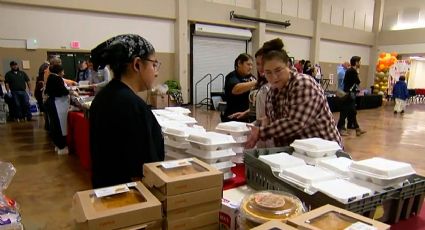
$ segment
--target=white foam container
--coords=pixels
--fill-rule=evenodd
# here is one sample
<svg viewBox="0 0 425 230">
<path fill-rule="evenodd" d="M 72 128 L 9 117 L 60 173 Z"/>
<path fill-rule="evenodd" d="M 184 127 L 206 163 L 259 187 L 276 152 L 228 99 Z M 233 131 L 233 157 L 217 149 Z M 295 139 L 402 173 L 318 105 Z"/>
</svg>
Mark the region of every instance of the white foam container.
<svg viewBox="0 0 425 230">
<path fill-rule="evenodd" d="M 168 111 L 179 113 L 184 115 L 188 115 L 192 112 L 189 109 L 181 107 L 165 107 L 165 110 Z"/>
<path fill-rule="evenodd" d="M 279 153 L 267 155 L 260 155 L 258 159 L 269 165 L 272 169 L 274 171 L 282 171 L 282 170 L 287 168 L 306 165 L 305 161 L 299 158 L 297 158 L 286 153 L 282 152 L 283 153 Z"/>
<path fill-rule="evenodd" d="M 235 174 L 231 172 L 226 172 L 228 173 L 224 173 L 223 176 L 224 181 L 237 177 L 236 176 Z"/>
<path fill-rule="evenodd" d="M 202 133 L 206 132 L 204 128 L 200 127 L 195 128 L 186 126 L 172 126 L 168 127 L 163 131 L 164 135 L 168 137 L 171 140 L 179 142 L 186 141 L 187 137 L 191 134 Z"/>
<path fill-rule="evenodd" d="M 333 141 L 325 140 L 321 138 L 310 138 L 306 139 L 303 139 L 295 140 L 290 146 L 294 148 L 296 153 L 304 154 L 311 157 L 316 157 L 314 158 L 329 156 L 331 155 L 335 155 L 336 151 L 341 150 L 341 148 L 337 142 Z"/>
<path fill-rule="evenodd" d="M 193 125 L 197 123 L 196 119 L 192 117 L 185 115 L 177 113 L 166 111 L 170 113 L 166 113 L 159 115 L 167 119 L 178 122 L 189 125 Z"/>
<path fill-rule="evenodd" d="M 210 165 L 221 171 L 224 173 L 232 171 L 231 170 L 231 168 L 236 166 L 237 165 L 230 161 L 226 161 L 224 162 L 214 163 Z"/>
<path fill-rule="evenodd" d="M 343 203 L 347 203 L 367 197 L 374 193 L 371 189 L 355 184 L 343 179 L 336 179 L 334 180 L 330 180 L 318 182 L 312 184 L 312 188 L 317 190 Z"/>
<path fill-rule="evenodd" d="M 232 147 L 232 149 L 235 153 L 239 154 L 243 154 L 244 152 L 244 147 L 240 146 L 235 146 L 237 147 Z"/>
<path fill-rule="evenodd" d="M 305 189 L 309 189 L 313 183 L 317 183 L 317 182 L 329 180 L 336 179 L 336 175 L 333 173 L 323 169 L 309 165 L 303 165 L 305 166 L 300 166 L 288 168 L 283 170 L 278 176 L 283 179 L 293 183 Z"/>
<path fill-rule="evenodd" d="M 389 160 L 383 158 L 376 157 L 360 161 L 356 161 L 351 164 L 350 169 L 353 177 L 362 180 L 368 181 L 378 185 L 384 186 L 388 186 L 400 183 L 407 179 L 410 176 L 416 173 L 412 166 L 407 163 Z"/>
<path fill-rule="evenodd" d="M 232 148 L 235 143 L 236 143 L 232 136 L 214 132 L 207 132 L 203 133 L 198 133 L 189 135 L 187 139 L 192 147 L 197 149 L 214 151 L 216 150 L 220 150 Z"/>
<path fill-rule="evenodd" d="M 312 165 L 315 166 L 321 161 L 331 159 L 335 159 L 338 157 L 335 155 L 333 155 L 325 157 L 315 158 L 307 156 L 303 154 L 300 154 L 295 152 L 291 155 L 293 156 L 301 159 L 305 161 L 308 165 Z"/>
<path fill-rule="evenodd" d="M 190 148 L 190 144 L 186 141 L 179 142 L 177 141 L 172 140 L 167 137 L 165 138 L 164 139 L 164 144 L 167 146 L 169 146 L 175 149 L 182 150 L 184 150 Z"/>
<path fill-rule="evenodd" d="M 154 113 L 154 114 L 159 116 L 168 115 L 172 114 L 172 112 L 164 109 L 155 109 L 151 111 Z"/>
<path fill-rule="evenodd" d="M 222 133 L 234 136 L 234 137 L 239 136 L 245 136 L 250 133 L 250 129 L 248 128 L 247 123 L 234 121 L 229 121 L 231 122 L 227 122 L 219 123 L 216 127 L 216 131 Z"/>
<path fill-rule="evenodd" d="M 209 164 L 213 164 L 213 163 L 230 161 L 233 156 L 236 156 L 236 153 L 229 149 L 214 151 L 208 151 L 192 148 L 186 149 L 186 153 L 196 157 L 205 162 Z"/>
<path fill-rule="evenodd" d="M 341 157 L 337 158 L 325 159 L 318 161 L 317 166 L 331 171 L 335 173 L 341 177 L 342 178 L 349 178 L 350 176 L 350 170 L 349 168 L 353 161 L 352 160 L 345 157 Z"/>
</svg>

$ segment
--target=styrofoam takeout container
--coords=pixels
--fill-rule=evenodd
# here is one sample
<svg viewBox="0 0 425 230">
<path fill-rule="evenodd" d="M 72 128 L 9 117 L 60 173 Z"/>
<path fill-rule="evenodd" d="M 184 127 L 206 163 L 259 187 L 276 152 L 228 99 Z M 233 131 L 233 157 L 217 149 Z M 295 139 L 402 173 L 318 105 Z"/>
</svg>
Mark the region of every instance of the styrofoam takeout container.
<svg viewBox="0 0 425 230">
<path fill-rule="evenodd" d="M 282 171 L 283 169 L 293 167 L 306 165 L 305 161 L 299 158 L 290 155 L 286 153 L 282 152 L 283 153 L 279 153 L 267 155 L 260 155 L 258 159 L 269 165 L 272 169 L 274 171 Z"/>
<path fill-rule="evenodd" d="M 234 136 L 234 137 L 239 136 L 245 136 L 250 133 L 250 129 L 248 128 L 247 123 L 234 121 L 229 121 L 231 122 L 227 122 L 219 123 L 216 127 L 216 131 L 226 134 Z"/>
<path fill-rule="evenodd" d="M 185 115 L 188 115 L 192 112 L 189 109 L 181 107 L 165 107 L 165 110 L 173 112 L 178 113 Z"/>
<path fill-rule="evenodd" d="M 186 153 L 196 157 L 205 162 L 211 164 L 219 162 L 223 162 L 230 161 L 231 158 L 237 154 L 230 149 L 229 149 L 213 151 L 209 151 L 192 148 L 186 149 Z"/>
<path fill-rule="evenodd" d="M 167 137 L 165 137 L 164 140 L 164 144 L 167 146 L 169 146 L 175 149 L 184 150 L 190 148 L 190 144 L 186 141 L 184 141 L 180 142 L 172 140 Z"/>
<path fill-rule="evenodd" d="M 231 171 L 231 168 L 236 166 L 237 165 L 230 161 L 226 161 L 224 162 L 214 163 L 210 165 L 221 171 L 225 173 Z"/>
<path fill-rule="evenodd" d="M 331 159 L 336 159 L 337 157 L 338 156 L 334 155 L 323 157 L 315 158 L 307 156 L 308 155 L 300 154 L 295 152 L 291 155 L 293 156 L 302 159 L 309 165 L 311 165 L 315 166 L 321 161 Z"/>
<path fill-rule="evenodd" d="M 283 179 L 293 183 L 305 189 L 309 189 L 312 184 L 317 182 L 329 180 L 336 179 L 336 175 L 333 173 L 323 169 L 309 165 L 303 165 L 305 166 L 300 166 L 283 169 L 283 171 L 278 175 Z"/>
<path fill-rule="evenodd" d="M 343 157 L 338 157 L 340 158 L 335 158 L 325 159 L 318 161 L 317 166 L 331 171 L 335 173 L 341 177 L 342 178 L 349 178 L 350 176 L 350 170 L 349 168 L 353 161 L 350 159 Z"/>
<path fill-rule="evenodd" d="M 165 153 L 165 157 L 168 159 L 175 160 L 188 158 L 192 157 L 188 154 L 180 152 L 168 151 Z"/>
<path fill-rule="evenodd" d="M 387 186 L 400 183 L 407 179 L 410 176 L 416 173 L 412 166 L 407 163 L 389 160 L 383 158 L 376 157 L 360 161 L 355 161 L 351 164 L 350 169 L 353 176 L 358 179 L 369 181 L 375 184 L 383 186 Z"/>
<path fill-rule="evenodd" d="M 187 137 L 191 134 L 202 133 L 206 132 L 204 128 L 196 128 L 184 126 L 173 126 L 175 127 L 169 126 L 171 127 L 167 127 L 163 132 L 169 139 L 179 142 L 186 141 Z"/>
<path fill-rule="evenodd" d="M 312 184 L 312 188 L 313 188 L 343 203 L 347 203 L 367 197 L 373 195 L 374 192 L 370 189 L 353 183 L 343 179 L 337 179 L 333 180 L 330 180 L 318 182 Z"/>
<path fill-rule="evenodd" d="M 235 143 L 236 143 L 232 136 L 214 132 L 208 132 L 204 133 L 198 133 L 189 135 L 187 139 L 192 147 L 197 149 L 208 150 L 220 150 L 225 149 L 232 148 Z"/>
<path fill-rule="evenodd" d="M 300 154 L 304 154 L 311 157 L 323 157 L 333 155 L 339 150 L 341 150 L 341 148 L 337 142 L 333 141 L 325 140 L 321 138 L 310 138 L 306 139 L 303 139 L 295 140 L 290 146 L 294 148 L 296 152 Z"/>
</svg>

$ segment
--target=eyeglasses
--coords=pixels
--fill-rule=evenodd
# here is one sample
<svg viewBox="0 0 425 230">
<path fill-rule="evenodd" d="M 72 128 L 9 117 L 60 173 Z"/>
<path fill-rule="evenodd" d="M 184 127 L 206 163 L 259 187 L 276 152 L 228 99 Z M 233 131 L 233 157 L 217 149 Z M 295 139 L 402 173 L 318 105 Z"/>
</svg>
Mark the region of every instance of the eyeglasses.
<svg viewBox="0 0 425 230">
<path fill-rule="evenodd" d="M 146 58 L 142 60 L 148 61 L 153 63 L 153 65 L 155 72 L 159 72 L 160 66 L 161 66 L 161 62 L 160 62 L 157 60 L 153 60 Z"/>
</svg>

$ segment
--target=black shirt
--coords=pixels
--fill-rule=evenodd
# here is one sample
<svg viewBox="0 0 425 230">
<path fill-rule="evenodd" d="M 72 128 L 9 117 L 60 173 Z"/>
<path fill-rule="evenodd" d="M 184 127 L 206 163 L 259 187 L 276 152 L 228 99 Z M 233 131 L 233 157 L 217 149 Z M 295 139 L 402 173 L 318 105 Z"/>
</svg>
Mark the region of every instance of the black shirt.
<svg viewBox="0 0 425 230">
<path fill-rule="evenodd" d="M 132 177 L 143 177 L 143 164 L 151 162 L 164 161 L 164 141 L 161 128 L 147 104 L 126 85 L 119 80 L 114 79 L 101 91 L 97 94 L 91 105 L 90 112 L 90 140 L 92 171 L 92 179 L 93 187 L 96 188 L 131 182 Z"/>
<path fill-rule="evenodd" d="M 239 75 L 236 70 L 231 72 L 225 77 L 225 93 L 227 105 L 226 110 L 224 114 L 226 117 L 234 113 L 238 112 L 242 112 L 246 111 L 249 107 L 249 95 L 250 91 L 237 95 L 233 94 L 232 91 L 235 86 L 240 83 L 243 83 L 251 81 L 252 74 L 244 77 Z"/>
<path fill-rule="evenodd" d="M 12 71 L 7 72 L 5 76 L 5 83 L 7 83 L 8 84 L 11 91 L 25 91 L 26 89 L 26 83 L 29 82 L 29 79 L 26 73 L 22 71 L 18 70 L 19 71 L 14 71 L 10 70 Z"/>
<path fill-rule="evenodd" d="M 349 92 L 353 85 L 355 84 L 359 85 L 360 83 L 360 81 L 357 70 L 355 68 L 351 67 L 346 71 L 344 78 L 344 90 L 345 92 Z"/>
<path fill-rule="evenodd" d="M 46 87 L 44 92 L 50 97 L 60 97 L 64 96 L 69 95 L 69 91 L 68 90 L 65 86 L 65 84 L 62 77 L 55 74 L 50 74 L 48 78 L 46 83 Z"/>
</svg>

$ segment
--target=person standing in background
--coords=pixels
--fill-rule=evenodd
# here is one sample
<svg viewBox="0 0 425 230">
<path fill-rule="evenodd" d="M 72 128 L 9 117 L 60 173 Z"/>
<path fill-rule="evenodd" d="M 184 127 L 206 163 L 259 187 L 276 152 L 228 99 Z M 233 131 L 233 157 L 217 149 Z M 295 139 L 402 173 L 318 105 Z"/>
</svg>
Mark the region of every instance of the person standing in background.
<svg viewBox="0 0 425 230">
<path fill-rule="evenodd" d="M 85 60 L 79 64 L 79 69 L 77 73 L 77 77 L 76 82 L 85 81 L 87 81 L 89 79 L 89 75 L 88 62 Z"/>
<path fill-rule="evenodd" d="M 293 66 L 297 69 L 298 74 L 299 73 L 303 73 L 304 63 L 305 65 L 305 60 L 303 59 L 299 61 Z"/>
<path fill-rule="evenodd" d="M 395 113 L 396 115 L 399 111 L 402 114 L 404 114 L 404 112 L 406 105 L 406 101 L 409 97 L 409 94 L 406 82 L 405 81 L 405 76 L 400 76 L 399 79 L 394 86 L 393 89 L 392 95 L 395 99 L 394 115 Z"/>
<path fill-rule="evenodd" d="M 29 94 L 31 94 L 30 80 L 25 72 L 21 71 L 18 66 L 17 62 L 11 60 L 10 64 L 11 70 L 5 74 L 5 80 L 6 88 L 8 95 L 14 99 L 15 106 L 14 117 L 18 121 L 26 118 L 28 121 L 32 121 L 32 115 L 30 111 Z"/>
<path fill-rule="evenodd" d="M 303 72 L 303 73 L 312 77 L 313 77 L 314 68 L 313 67 L 310 61 L 308 60 L 307 60 L 304 65 Z"/>
<path fill-rule="evenodd" d="M 344 91 L 344 79 L 346 70 L 349 68 L 350 64 L 351 63 L 345 62 L 343 63 L 337 67 L 338 87 L 337 89 L 343 91 Z"/>
</svg>

